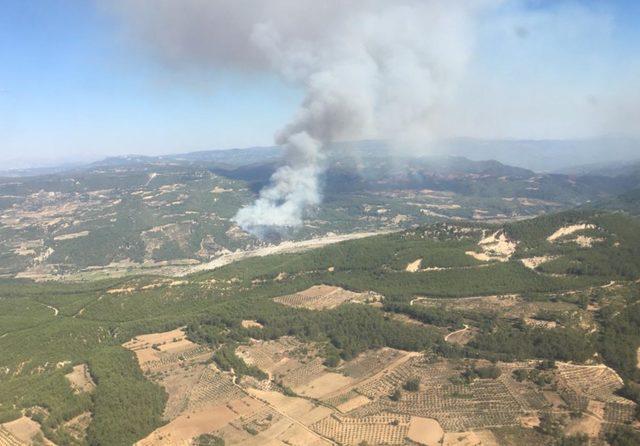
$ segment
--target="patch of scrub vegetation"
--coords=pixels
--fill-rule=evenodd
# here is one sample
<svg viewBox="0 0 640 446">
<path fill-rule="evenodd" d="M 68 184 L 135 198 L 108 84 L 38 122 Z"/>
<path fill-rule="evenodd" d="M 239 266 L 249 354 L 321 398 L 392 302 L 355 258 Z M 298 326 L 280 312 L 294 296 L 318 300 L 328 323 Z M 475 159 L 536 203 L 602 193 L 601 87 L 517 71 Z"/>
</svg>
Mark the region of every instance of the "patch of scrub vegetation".
<svg viewBox="0 0 640 446">
<path fill-rule="evenodd" d="M 549 261 L 543 263 L 535 268 L 541 272 L 555 274 L 566 274 L 575 276 L 616 277 L 623 279 L 632 279 L 640 275 L 640 222 L 635 218 L 620 214 L 609 214 L 590 211 L 568 211 L 521 222 L 507 224 L 506 229 L 509 235 L 519 240 L 518 248 L 515 254 L 516 258 L 551 257 Z M 571 237 L 575 239 L 576 233 L 550 242 L 549 237 L 557 232 L 559 228 L 573 228 L 582 227 L 578 232 L 589 244 L 571 242 Z"/>
<path fill-rule="evenodd" d="M 506 360 L 518 360 L 534 358 L 544 358 L 557 360 L 583 362 L 592 357 L 596 350 L 593 340 L 582 331 L 574 328 L 558 328 L 550 329 L 526 326 L 521 324 L 511 325 L 501 322 L 495 329 L 477 336 L 468 344 L 469 348 L 476 349 L 481 352 L 485 352 L 482 356 L 490 356 L 494 354 Z"/>
<path fill-rule="evenodd" d="M 165 391 L 157 385 L 146 380 L 140 370 L 133 354 L 119 347 L 112 347 L 96 351 L 88 361 L 97 386 L 93 410 L 93 420 L 88 430 L 89 444 L 111 445 L 130 444 L 149 433 L 162 424 L 161 418 L 166 400 Z"/>
</svg>

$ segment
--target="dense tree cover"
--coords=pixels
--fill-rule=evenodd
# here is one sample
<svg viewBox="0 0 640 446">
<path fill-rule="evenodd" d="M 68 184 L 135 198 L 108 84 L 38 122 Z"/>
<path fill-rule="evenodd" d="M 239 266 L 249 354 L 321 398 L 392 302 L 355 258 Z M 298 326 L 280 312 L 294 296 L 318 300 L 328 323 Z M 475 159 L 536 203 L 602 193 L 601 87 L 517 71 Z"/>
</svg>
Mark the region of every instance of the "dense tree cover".
<svg viewBox="0 0 640 446">
<path fill-rule="evenodd" d="M 628 426 L 622 426 L 606 434 L 607 442 L 612 446 L 637 446 L 640 442 L 640 432 L 639 432 Z"/>
<path fill-rule="evenodd" d="M 423 295 L 449 297 L 513 293 L 550 292 L 580 288 L 606 282 L 605 278 L 584 276 L 562 277 L 543 276 L 525 267 L 516 261 L 480 265 L 477 261 L 465 254 L 465 250 L 476 249 L 479 235 L 458 241 L 445 239 L 441 241 L 426 238 L 424 234 L 427 229 L 414 230 L 408 235 L 394 234 L 341 243 L 309 252 L 248 259 L 222 268 L 213 273 L 204 273 L 195 277 L 202 279 L 214 277 L 227 280 L 236 278 L 249 285 L 253 281 L 270 282 L 283 272 L 293 277 L 301 274 L 317 283 L 332 284 L 355 290 L 374 290 L 388 297 L 403 297 L 408 300 L 412 295 Z M 423 258 L 423 267 L 437 266 L 445 269 L 414 272 L 403 271 L 407 263 Z M 466 264 L 467 258 L 483 267 L 469 268 Z M 430 252 L 437 252 L 437 258 L 431 263 L 428 258 Z M 462 264 L 457 258 L 465 258 Z"/>
<path fill-rule="evenodd" d="M 636 188 L 612 199 L 598 202 L 593 205 L 593 207 L 615 211 L 623 211 L 636 216 L 640 215 L 640 188 Z"/>
<path fill-rule="evenodd" d="M 265 336 L 275 338 L 284 335 L 294 335 L 313 340 L 321 340 L 328 339 L 333 346 L 340 352 L 340 356 L 344 359 L 349 359 L 368 349 L 386 346 L 405 350 L 418 351 L 424 350 L 434 344 L 438 338 L 437 332 L 423 327 L 409 325 L 385 318 L 381 312 L 377 309 L 361 305 L 354 304 L 340 306 L 334 310 L 328 311 L 315 315 L 310 311 L 302 317 L 292 321 L 278 313 L 271 319 L 263 319 Z"/>
<path fill-rule="evenodd" d="M 93 420 L 88 430 L 88 441 L 90 445 L 100 446 L 132 444 L 149 433 L 162 424 L 162 415 L 167 396 L 163 388 L 145 379 L 139 368 L 134 354 L 120 347 L 109 347 L 96 352 L 89 360 L 89 368 L 97 386 L 94 399 Z"/>
<path fill-rule="evenodd" d="M 420 388 L 420 378 L 418 377 L 412 377 L 408 379 L 403 383 L 403 389 L 407 391 L 413 392 L 417 392 Z"/>
<path fill-rule="evenodd" d="M 455 310 L 441 306 L 411 305 L 407 303 L 395 301 L 391 299 L 386 299 L 383 309 L 390 312 L 404 314 L 420 322 L 437 326 L 453 328 L 462 328 L 464 321 L 472 321 L 481 327 L 491 327 L 495 321 L 496 316 L 490 312 L 483 312 L 468 310 Z"/>
<path fill-rule="evenodd" d="M 449 269 L 416 273 L 404 272 L 364 271 L 356 273 L 338 272 L 326 276 L 324 282 L 358 290 L 373 290 L 387 296 L 400 296 L 427 295 L 437 297 L 456 297 L 535 292 L 550 292 L 580 288 L 606 282 L 602 279 L 587 277 L 556 277 L 544 276 L 528 269 L 519 262 L 493 263 L 482 268 L 466 269 Z"/>
<path fill-rule="evenodd" d="M 329 342 L 337 354 L 344 359 L 350 359 L 359 353 L 368 349 L 386 346 L 406 350 L 421 351 L 435 344 L 439 337 L 436 331 L 425 327 L 409 325 L 388 318 L 378 309 L 359 304 L 346 304 L 332 310 L 317 311 L 289 308 L 270 302 L 261 302 L 244 308 L 240 305 L 228 305 L 220 309 L 221 314 L 226 315 L 221 318 L 209 318 L 197 323 L 192 324 L 187 328 L 190 333 L 221 333 L 223 327 L 236 326 L 231 314 L 235 314 L 238 322 L 240 318 L 255 319 L 264 326 L 260 329 L 248 329 L 240 330 L 255 338 L 262 339 L 276 339 L 285 335 L 296 336 L 304 340 Z M 223 338 L 205 335 L 207 337 L 195 339 L 211 339 L 219 343 Z"/>
<path fill-rule="evenodd" d="M 624 379 L 640 381 L 640 373 L 637 368 L 637 350 L 640 345 L 640 301 L 621 308 L 612 305 L 602 308 L 599 314 L 599 320 L 601 327 L 599 334 L 599 351 L 606 363 L 616 370 Z"/>
<path fill-rule="evenodd" d="M 497 379 L 502 374 L 501 370 L 497 367 L 493 366 L 479 367 L 474 366 L 466 369 L 463 373 L 463 377 L 467 379 L 468 381 L 472 381 L 477 378 L 480 379 Z"/>
<path fill-rule="evenodd" d="M 402 393 L 400 389 L 398 388 L 397 388 L 391 393 L 393 394 L 389 395 L 390 400 L 395 401 L 400 401 L 402 397 Z"/>
<path fill-rule="evenodd" d="M 447 309 L 443 307 L 430 307 L 419 305 L 412 305 L 404 303 L 394 302 L 386 302 L 383 310 L 391 312 L 405 314 L 418 321 L 428 324 L 445 327 L 462 328 L 463 317 L 461 313 Z"/>
<path fill-rule="evenodd" d="M 548 215 L 540 216 L 534 219 L 526 220 L 505 224 L 505 230 L 508 236 L 512 239 L 517 240 L 519 244 L 517 254 L 525 257 L 542 248 L 551 249 L 554 245 L 547 242 L 547 238 L 559 228 L 566 226 L 583 223 L 591 219 L 595 214 L 590 211 L 572 210 Z"/>
<path fill-rule="evenodd" d="M 512 325 L 505 323 L 501 323 L 491 332 L 486 332 L 476 336 L 468 346 L 481 352 L 494 352 L 502 354 L 504 358 L 515 360 L 537 358 L 582 362 L 590 358 L 596 351 L 590 338 L 583 331 L 571 328 L 558 328 L 550 329 L 531 327 L 521 324 Z"/>
<path fill-rule="evenodd" d="M 45 408 L 50 414 L 46 417 L 39 417 L 38 421 L 42 424 L 43 430 L 50 438 L 54 438 L 53 431 L 58 425 L 70 419 L 91 408 L 92 404 L 89 395 L 77 395 L 72 392 L 64 375 L 65 370 L 60 370 L 44 375 L 23 375 L 2 380 L 0 384 L 0 401 L 9 401 L 17 403 L 15 408 L 9 404 L 0 404 L 0 420 L 4 422 L 17 418 L 21 415 L 20 409 L 24 407 L 32 407 L 37 406 Z"/>
</svg>

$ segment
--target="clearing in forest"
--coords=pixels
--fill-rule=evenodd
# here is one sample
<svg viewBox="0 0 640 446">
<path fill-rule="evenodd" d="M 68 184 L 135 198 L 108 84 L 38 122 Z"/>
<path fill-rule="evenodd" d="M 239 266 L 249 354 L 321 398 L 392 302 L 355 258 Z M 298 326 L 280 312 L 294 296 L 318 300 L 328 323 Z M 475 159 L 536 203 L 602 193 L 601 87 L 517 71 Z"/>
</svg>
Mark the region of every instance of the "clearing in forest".
<svg viewBox="0 0 640 446">
<path fill-rule="evenodd" d="M 530 269 L 535 270 L 538 266 L 542 265 L 542 264 L 555 259 L 557 257 L 547 256 L 540 256 L 538 257 L 534 257 L 521 259 L 522 264 L 526 267 Z"/>
<path fill-rule="evenodd" d="M 422 259 L 418 259 L 408 264 L 407 265 L 405 269 L 408 272 L 417 272 L 421 269 Z"/>
<path fill-rule="evenodd" d="M 241 326 L 244 328 L 263 328 L 263 325 L 258 322 L 254 320 L 242 320 L 241 322 Z"/>
<path fill-rule="evenodd" d="M 72 388 L 75 393 L 79 393 L 90 392 L 94 390 L 96 386 L 89 372 L 88 366 L 85 364 L 81 364 L 73 367 L 73 371 L 65 375 L 66 378 L 69 382 Z"/>
<path fill-rule="evenodd" d="M 503 230 L 500 230 L 482 239 L 478 243 L 478 247 L 480 248 L 480 252 L 472 251 L 467 251 L 466 254 L 480 261 L 494 261 L 507 262 L 516 251 L 517 243 L 507 238 L 507 237 Z"/>
<path fill-rule="evenodd" d="M 318 285 L 294 294 L 282 296 L 274 298 L 274 301 L 287 306 L 317 310 L 332 309 L 346 302 L 353 302 L 376 301 L 382 298 L 375 293 L 370 292 L 366 293 L 358 293 L 346 290 L 339 287 L 324 285 Z"/>
<path fill-rule="evenodd" d="M 566 236 L 573 234 L 576 232 L 585 230 L 590 229 L 595 229 L 595 225 L 591 224 L 577 224 L 563 227 L 559 229 L 552 234 L 548 238 L 547 236 L 547 241 L 554 242 L 559 239 Z"/>
<path fill-rule="evenodd" d="M 156 369 L 161 368 L 167 364 L 188 358 L 205 354 L 209 351 L 206 347 L 200 346 L 186 339 L 186 335 L 183 329 L 181 328 L 172 331 L 136 336 L 122 346 L 135 352 L 140 365 L 143 370 Z"/>
</svg>

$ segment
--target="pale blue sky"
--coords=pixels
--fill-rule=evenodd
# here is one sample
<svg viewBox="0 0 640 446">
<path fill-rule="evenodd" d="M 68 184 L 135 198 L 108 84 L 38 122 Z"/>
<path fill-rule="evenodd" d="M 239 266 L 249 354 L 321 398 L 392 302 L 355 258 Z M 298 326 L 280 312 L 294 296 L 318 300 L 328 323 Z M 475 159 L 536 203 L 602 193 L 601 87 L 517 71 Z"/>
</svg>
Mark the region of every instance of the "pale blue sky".
<svg viewBox="0 0 640 446">
<path fill-rule="evenodd" d="M 271 144 L 275 132 L 293 115 L 303 93 L 283 83 L 275 75 L 240 74 L 214 69 L 204 78 L 186 80 L 185 76 L 167 71 L 124 39 L 113 17 L 88 0 L 0 0 L 0 154 L 3 159 L 63 159 L 134 153 L 154 154 Z M 508 1 L 481 30 L 475 58 L 457 103 L 460 127 L 451 128 L 449 134 L 489 137 L 578 137 L 604 133 L 633 133 L 638 127 L 640 74 L 640 1 L 568 1 Z"/>
</svg>

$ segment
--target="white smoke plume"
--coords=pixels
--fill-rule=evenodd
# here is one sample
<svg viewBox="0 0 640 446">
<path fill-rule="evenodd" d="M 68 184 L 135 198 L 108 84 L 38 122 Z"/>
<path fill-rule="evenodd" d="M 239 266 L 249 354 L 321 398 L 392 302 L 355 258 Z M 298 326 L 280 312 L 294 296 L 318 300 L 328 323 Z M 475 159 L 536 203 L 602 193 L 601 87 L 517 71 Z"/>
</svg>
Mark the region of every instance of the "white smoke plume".
<svg viewBox="0 0 640 446">
<path fill-rule="evenodd" d="M 477 16 L 496 2 L 486 0 L 232 0 L 129 0 L 116 3 L 118 12 L 124 16 L 131 32 L 142 39 L 167 65 L 180 68 L 240 70 L 251 72 L 275 71 L 287 81 L 305 88 L 305 98 L 295 116 L 276 136 L 276 142 L 285 148 L 285 164 L 277 170 L 254 204 L 240 210 L 234 220 L 244 229 L 260 235 L 264 230 L 295 227 L 301 224 L 307 210 L 319 204 L 322 198 L 320 179 L 324 169 L 325 152 L 332 141 L 365 138 L 382 138 L 407 144 L 427 141 L 438 130 L 433 125 L 447 100 L 458 84 L 472 51 L 474 27 Z"/>
</svg>

